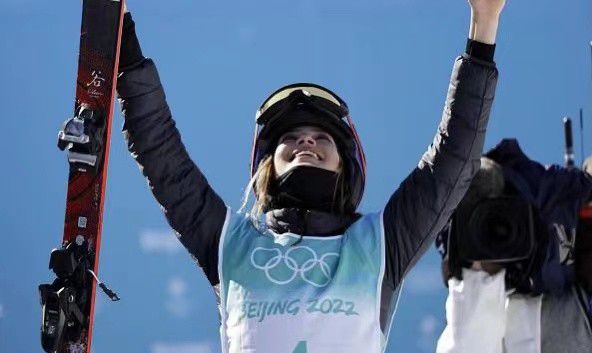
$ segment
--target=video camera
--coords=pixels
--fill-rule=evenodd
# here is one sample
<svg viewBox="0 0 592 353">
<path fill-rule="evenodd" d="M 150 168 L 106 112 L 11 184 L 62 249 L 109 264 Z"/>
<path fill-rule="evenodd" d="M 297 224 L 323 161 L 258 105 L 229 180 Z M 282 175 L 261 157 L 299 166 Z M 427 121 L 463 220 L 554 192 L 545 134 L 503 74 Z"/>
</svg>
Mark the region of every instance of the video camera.
<svg viewBox="0 0 592 353">
<path fill-rule="evenodd" d="M 506 269 L 506 286 L 527 293 L 531 287 L 530 277 L 541 260 L 536 251 L 546 244 L 548 235 L 536 207 L 519 194 L 514 186 L 505 180 L 501 166 L 489 158 L 482 158 L 480 170 L 474 179 L 466 195 L 460 203 L 452 217 L 447 230 L 448 250 L 445 273 L 445 279 L 453 276 L 460 279 L 463 267 L 469 268 L 473 262 L 493 264 Z"/>
<path fill-rule="evenodd" d="M 443 257 L 443 277 L 446 283 L 451 276 L 462 280 L 462 268 L 470 268 L 478 261 L 483 269 L 491 273 L 505 267 L 506 288 L 522 293 L 537 295 L 543 293 L 562 293 L 576 282 L 583 283 L 592 291 L 592 208 L 581 207 L 587 202 L 591 206 L 592 179 L 589 173 L 592 168 L 584 168 L 587 173 L 566 163 L 566 168 L 558 165 L 545 166 L 528 158 L 514 139 L 504 139 L 495 147 L 486 153 L 481 161 L 481 168 L 473 180 L 467 193 L 451 217 L 449 224 L 437 237 L 436 245 Z"/>
</svg>

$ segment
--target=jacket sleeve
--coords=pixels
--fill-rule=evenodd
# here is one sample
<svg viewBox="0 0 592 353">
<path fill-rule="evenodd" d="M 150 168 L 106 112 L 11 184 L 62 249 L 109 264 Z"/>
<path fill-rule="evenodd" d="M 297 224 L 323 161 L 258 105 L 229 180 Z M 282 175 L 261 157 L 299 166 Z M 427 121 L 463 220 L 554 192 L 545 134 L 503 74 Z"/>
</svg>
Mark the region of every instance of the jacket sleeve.
<svg viewBox="0 0 592 353">
<path fill-rule="evenodd" d="M 467 190 L 473 177 L 479 169 L 487 122 L 494 98 L 497 79 L 497 71 L 493 63 L 483 61 L 465 54 L 457 59 L 453 68 L 442 118 L 436 135 L 432 143 L 421 159 L 418 165 L 401 184 L 385 206 L 383 217 L 385 234 L 386 260 L 385 281 L 396 289 L 405 275 L 433 242 L 437 234 L 445 225 Z"/>
<path fill-rule="evenodd" d="M 131 69 L 120 74 L 117 83 L 117 88 L 125 120 L 123 130 L 128 148 L 147 180 L 150 189 L 161 206 L 169 223 L 182 243 L 202 268 L 211 284 L 215 285 L 219 282 L 217 269 L 218 255 L 218 246 L 222 229 L 226 218 L 227 208 L 222 200 L 213 190 L 204 176 L 190 158 L 183 144 L 179 133 L 172 118 L 156 68 L 152 60 L 145 59 Z"/>
</svg>

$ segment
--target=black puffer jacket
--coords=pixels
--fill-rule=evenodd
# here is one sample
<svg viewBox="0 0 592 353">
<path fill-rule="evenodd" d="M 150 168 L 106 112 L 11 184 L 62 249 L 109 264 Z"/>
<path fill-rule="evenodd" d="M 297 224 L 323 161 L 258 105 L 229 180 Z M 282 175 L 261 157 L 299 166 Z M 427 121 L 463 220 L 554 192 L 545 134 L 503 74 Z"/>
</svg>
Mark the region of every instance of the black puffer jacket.
<svg viewBox="0 0 592 353">
<path fill-rule="evenodd" d="M 478 170 L 484 141 L 486 127 L 495 92 L 497 72 L 494 64 L 465 54 L 455 61 L 441 122 L 433 142 L 409 176 L 401 183 L 384 208 L 384 227 L 387 247 L 386 274 L 383 286 L 383 301 L 390 301 L 405 275 L 432 243 L 436 235 L 445 224 L 467 190 L 472 178 Z M 140 166 L 155 197 L 162 207 L 169 224 L 177 233 L 181 241 L 203 269 L 212 285 L 218 285 L 218 246 L 227 208 L 189 156 L 173 121 L 153 60 L 143 59 L 128 69 L 123 69 L 117 87 L 125 117 L 123 129 L 129 150 Z M 354 221 L 355 217 L 343 217 L 307 210 L 284 209 L 268 212 L 268 225 L 279 233 L 287 231 L 311 235 L 337 234 Z"/>
</svg>

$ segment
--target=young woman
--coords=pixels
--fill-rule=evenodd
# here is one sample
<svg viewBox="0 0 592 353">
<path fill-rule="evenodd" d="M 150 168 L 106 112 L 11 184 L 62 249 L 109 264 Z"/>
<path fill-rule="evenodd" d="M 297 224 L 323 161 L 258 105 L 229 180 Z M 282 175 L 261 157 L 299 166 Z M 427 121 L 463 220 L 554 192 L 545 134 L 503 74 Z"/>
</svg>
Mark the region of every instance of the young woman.
<svg viewBox="0 0 592 353">
<path fill-rule="evenodd" d="M 233 213 L 213 190 L 186 152 L 172 118 L 153 62 L 142 55 L 129 13 L 125 19 L 118 88 L 125 117 L 124 131 L 130 151 L 148 180 L 151 189 L 180 240 L 199 264 L 218 294 L 223 352 L 332 352 L 384 352 L 399 289 L 405 275 L 430 245 L 463 196 L 479 166 L 486 126 L 493 99 L 497 77 L 493 54 L 499 15 L 506 0 L 470 0 L 472 15 L 467 51 L 455 61 L 443 116 L 435 139 L 416 167 L 397 189 L 381 212 L 364 215 L 355 213 L 363 194 L 365 179 L 364 153 L 344 101 L 329 89 L 313 84 L 296 84 L 281 88 L 264 101 L 257 113 L 257 126 L 252 154 L 252 172 L 248 192 L 254 191 L 256 199 L 250 213 Z"/>
</svg>

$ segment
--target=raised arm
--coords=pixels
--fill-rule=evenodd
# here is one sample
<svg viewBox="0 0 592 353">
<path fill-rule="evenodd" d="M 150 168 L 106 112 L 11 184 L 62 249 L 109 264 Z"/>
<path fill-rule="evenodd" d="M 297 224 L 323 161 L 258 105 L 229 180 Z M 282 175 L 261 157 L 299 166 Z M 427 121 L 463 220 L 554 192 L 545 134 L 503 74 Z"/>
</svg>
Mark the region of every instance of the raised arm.
<svg viewBox="0 0 592 353">
<path fill-rule="evenodd" d="M 471 24 L 467 52 L 457 59 L 453 68 L 444 109 L 438 131 L 432 143 L 421 159 L 418 165 L 402 183 L 389 200 L 384 211 L 384 221 L 386 244 L 386 274 L 389 284 L 397 288 L 404 276 L 433 242 L 437 234 L 444 226 L 467 190 L 473 177 L 479 168 L 486 128 L 495 93 L 497 78 L 497 71 L 493 59 L 494 43 L 500 13 L 506 0 L 470 0 L 471 10 Z"/>
<path fill-rule="evenodd" d="M 117 89 L 125 119 L 123 130 L 129 150 L 147 179 L 150 189 L 161 206 L 170 225 L 176 232 L 181 242 L 199 263 L 211 284 L 215 285 L 219 282 L 217 270 L 219 237 L 226 217 L 227 209 L 220 197 L 214 192 L 203 175 L 188 155 L 171 115 L 159 77 L 153 61 L 143 57 L 135 32 L 134 23 L 130 14 L 126 12 L 124 24 Z"/>
</svg>

